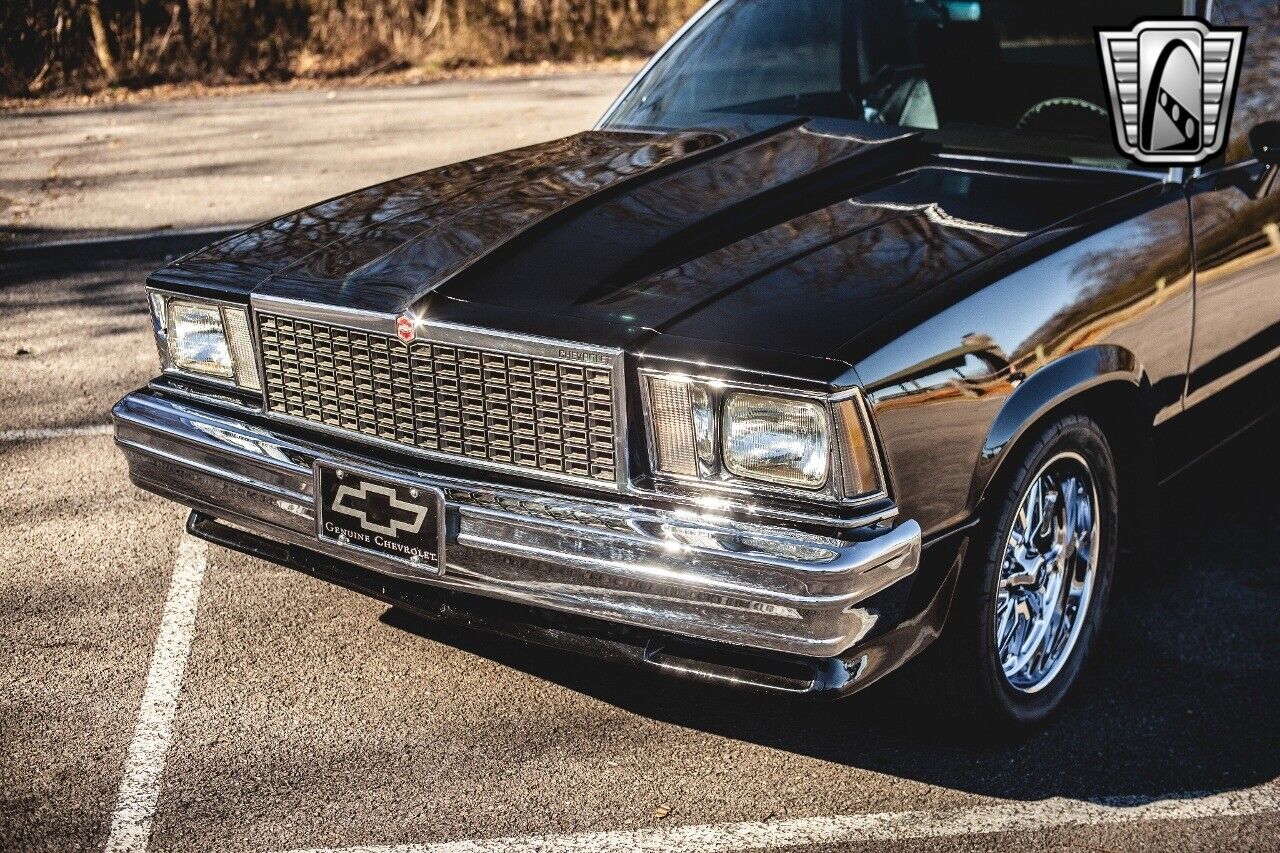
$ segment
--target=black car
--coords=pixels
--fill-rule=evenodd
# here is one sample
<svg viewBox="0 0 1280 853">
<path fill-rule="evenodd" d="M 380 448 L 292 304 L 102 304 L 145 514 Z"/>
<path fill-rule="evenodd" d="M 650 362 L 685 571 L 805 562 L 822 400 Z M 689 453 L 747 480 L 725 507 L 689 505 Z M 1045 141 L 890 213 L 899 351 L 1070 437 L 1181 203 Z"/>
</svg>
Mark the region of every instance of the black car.
<svg viewBox="0 0 1280 853">
<path fill-rule="evenodd" d="M 1094 645 L 1115 573 L 1137 570 L 1152 541 L 1153 488 L 1274 404 L 1280 351 L 1280 205 L 1274 70 L 1280 29 L 1272 2 L 1214 2 L 1211 23 L 1249 26 L 1231 138 L 1223 154 L 1196 168 L 1143 166 L 1116 150 L 1093 27 L 1185 12 L 1182 2 L 1037 4 L 999 0 L 714 0 L 658 53 L 591 132 L 398 178 L 279 217 L 189 255 L 153 274 L 147 284 L 163 374 L 115 406 L 116 435 L 136 484 L 192 507 L 189 532 L 392 602 L 423 616 L 700 679 L 783 693 L 843 695 L 873 682 L 929 647 L 958 710 L 996 727 L 1038 722 L 1062 702 Z"/>
</svg>

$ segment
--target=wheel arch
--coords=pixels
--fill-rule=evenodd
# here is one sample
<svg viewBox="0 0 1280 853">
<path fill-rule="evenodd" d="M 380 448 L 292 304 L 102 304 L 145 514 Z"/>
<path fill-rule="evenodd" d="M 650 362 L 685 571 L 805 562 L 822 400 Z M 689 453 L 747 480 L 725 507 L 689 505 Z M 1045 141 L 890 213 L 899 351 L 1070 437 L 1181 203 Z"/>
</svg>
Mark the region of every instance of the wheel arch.
<svg viewBox="0 0 1280 853">
<path fill-rule="evenodd" d="M 1121 549 L 1137 549 L 1150 531 L 1149 514 L 1140 510 L 1149 505 L 1154 488 L 1154 460 L 1152 395 L 1150 382 L 1133 352 L 1115 345 L 1099 345 L 1077 350 L 1041 367 L 1023 381 L 1000 409 L 985 438 L 972 485 L 973 505 L 981 514 L 1010 471 L 1021 457 L 1021 449 L 1037 437 L 1046 425 L 1068 413 L 1084 414 L 1098 423 L 1111 447 L 1120 487 L 1121 513 Z"/>
</svg>

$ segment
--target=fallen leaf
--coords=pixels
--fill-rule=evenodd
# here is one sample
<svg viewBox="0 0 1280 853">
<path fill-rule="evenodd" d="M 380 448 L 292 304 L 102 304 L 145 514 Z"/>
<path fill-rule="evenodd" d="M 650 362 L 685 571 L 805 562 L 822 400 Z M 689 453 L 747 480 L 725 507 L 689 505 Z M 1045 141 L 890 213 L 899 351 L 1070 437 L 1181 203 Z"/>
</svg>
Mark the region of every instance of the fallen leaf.
<svg viewBox="0 0 1280 853">
<path fill-rule="evenodd" d="M 655 808 L 652 814 L 654 819 L 661 820 L 667 817 L 672 812 L 672 807 L 668 804 L 662 804 Z"/>
</svg>

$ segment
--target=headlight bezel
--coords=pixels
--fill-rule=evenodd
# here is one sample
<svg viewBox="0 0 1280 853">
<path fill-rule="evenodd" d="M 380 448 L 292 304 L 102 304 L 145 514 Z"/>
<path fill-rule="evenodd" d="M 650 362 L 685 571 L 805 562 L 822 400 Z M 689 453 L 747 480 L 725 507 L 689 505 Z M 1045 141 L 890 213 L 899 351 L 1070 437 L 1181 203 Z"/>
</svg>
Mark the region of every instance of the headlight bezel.
<svg viewBox="0 0 1280 853">
<path fill-rule="evenodd" d="M 649 470 L 659 490 L 718 492 L 729 495 L 803 500 L 845 508 L 885 501 L 890 497 L 890 484 L 869 405 L 860 388 L 851 388 L 832 394 L 660 369 L 642 368 L 638 376 Z M 730 396 L 738 392 L 817 406 L 823 414 L 827 448 L 827 472 L 822 484 L 813 487 L 783 484 L 764 479 L 739 475 L 730 470 L 724 459 L 725 407 Z M 678 473 L 661 469 L 659 454 L 661 439 L 655 419 L 652 381 L 688 384 L 705 389 L 709 402 L 716 461 L 708 466 L 700 457 L 694 473 Z"/>
<path fill-rule="evenodd" d="M 148 286 L 146 292 L 162 373 L 167 376 L 260 398 L 262 394 L 262 375 L 250 306 L 241 303 Z M 173 306 L 187 304 L 216 311 L 230 366 L 230 376 L 180 366 L 175 359 L 173 349 Z M 238 338 L 233 340 L 233 327 Z"/>
</svg>

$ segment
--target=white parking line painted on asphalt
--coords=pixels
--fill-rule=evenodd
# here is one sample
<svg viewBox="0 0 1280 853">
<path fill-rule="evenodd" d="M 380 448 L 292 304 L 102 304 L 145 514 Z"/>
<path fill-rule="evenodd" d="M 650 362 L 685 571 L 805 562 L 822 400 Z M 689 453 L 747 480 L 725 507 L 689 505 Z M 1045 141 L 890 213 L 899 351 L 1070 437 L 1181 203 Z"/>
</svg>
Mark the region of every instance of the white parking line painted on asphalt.
<svg viewBox="0 0 1280 853">
<path fill-rule="evenodd" d="M 142 853 L 148 845 L 185 668 L 192 641 L 201 586 L 207 563 L 207 549 L 204 541 L 184 535 L 180 541 L 141 703 L 133 739 L 128 751 L 106 847 L 107 853 Z"/>
<path fill-rule="evenodd" d="M 1280 812 L 1280 786 L 1274 781 L 1255 788 L 1223 793 L 1180 795 L 1158 800 L 1119 798 L 1098 803 L 1058 798 L 1023 803 L 1013 802 L 955 810 L 893 812 L 761 822 L 732 823 L 590 833 L 460 841 L 425 844 L 383 845 L 295 850 L 290 853 L 535 853 L 666 853 L 670 851 L 696 851 L 703 853 L 792 848 L 811 845 L 970 836 L 1152 821 L 1231 817 Z"/>
<path fill-rule="evenodd" d="M 111 424 L 92 425 L 50 428 L 18 429 L 14 430 L 0 431 L 0 443 L 32 441 L 73 437 L 94 436 L 111 434 L 113 428 Z"/>
</svg>

